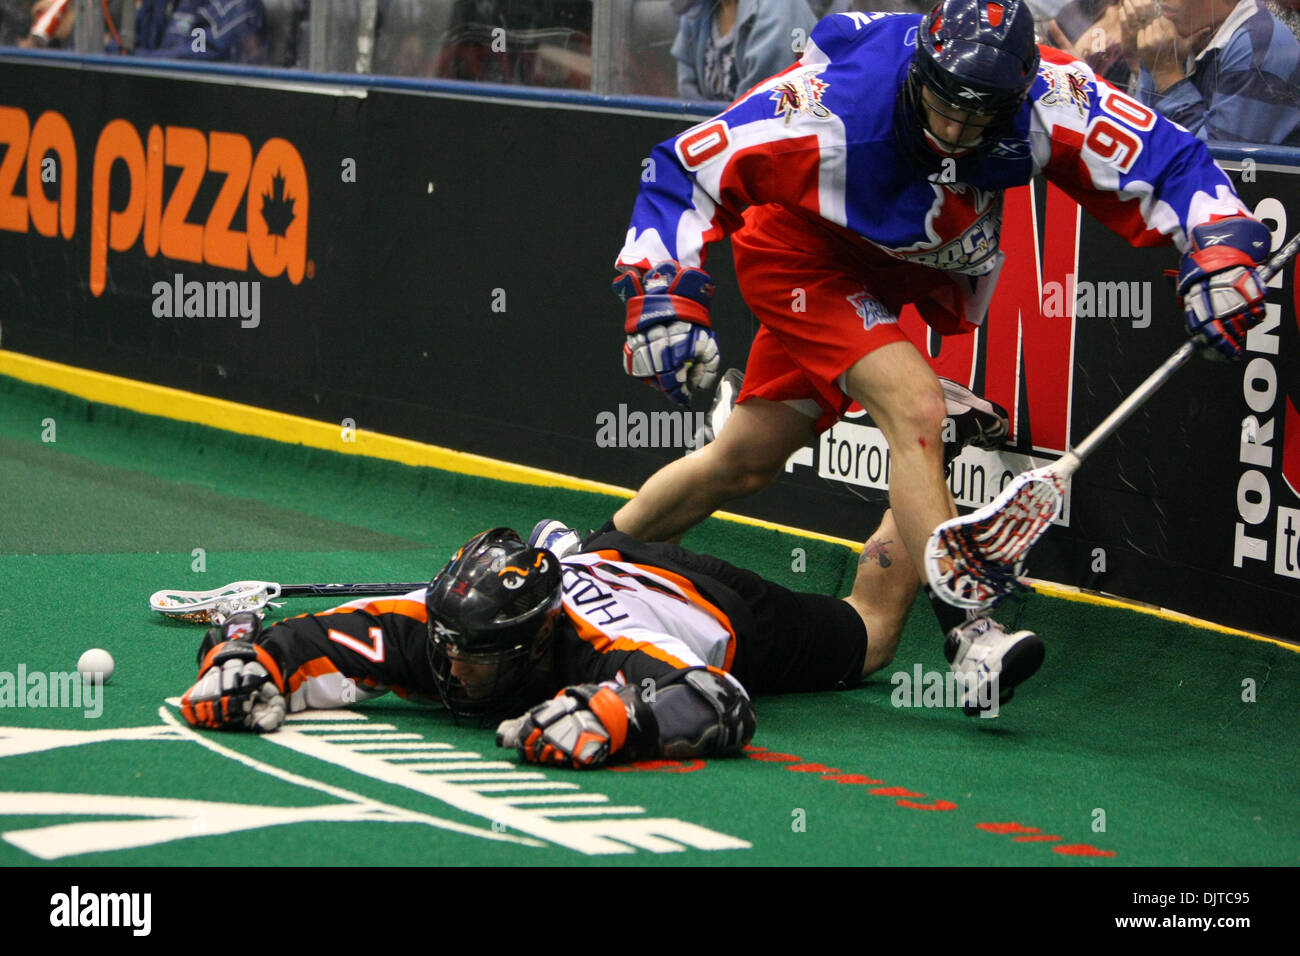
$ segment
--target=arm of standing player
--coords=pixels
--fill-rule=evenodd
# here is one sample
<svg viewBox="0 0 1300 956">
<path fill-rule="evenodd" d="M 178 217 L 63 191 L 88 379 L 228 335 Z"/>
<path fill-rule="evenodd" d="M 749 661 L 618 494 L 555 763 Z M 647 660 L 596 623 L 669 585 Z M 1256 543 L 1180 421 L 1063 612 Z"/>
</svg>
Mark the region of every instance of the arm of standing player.
<svg viewBox="0 0 1300 956">
<path fill-rule="evenodd" d="M 1135 246 L 1174 244 L 1182 253 L 1190 250 L 1192 228 L 1222 218 L 1250 216 L 1227 175 L 1214 161 L 1204 143 L 1159 114 L 1098 77 L 1085 63 L 1057 50 L 1041 46 L 1042 70 L 1032 94 L 1034 101 L 1029 134 L 1034 166 L 1103 224 Z"/>
<path fill-rule="evenodd" d="M 1229 180 L 1198 138 L 1095 76 L 1084 64 L 1058 51 L 1043 48 L 1044 76 L 1038 81 L 1031 138 L 1035 162 L 1050 179 L 1107 226 L 1137 246 L 1173 242 L 1184 255 L 1178 286 L 1189 333 L 1202 344 L 1207 355 L 1234 358 L 1240 356 L 1247 331 L 1263 318 L 1264 287 L 1254 268 L 1269 254 L 1269 231 L 1249 214 Z"/>
<path fill-rule="evenodd" d="M 640 188 L 624 244 L 615 262 L 620 274 L 613 287 L 626 306 L 624 362 L 627 373 L 658 388 L 678 403 L 686 403 L 694 390 L 710 387 L 721 364 L 709 319 L 712 283 L 703 270 L 707 245 L 740 228 L 746 207 L 781 202 L 795 209 L 809 189 L 815 190 L 825 151 L 835 153 L 834 125 L 823 122 L 831 114 L 820 102 L 827 85 L 816 79 L 829 63 L 814 41 L 836 42 L 840 28 L 830 17 L 815 29 L 806 49 L 804 65 L 759 84 L 726 111 L 656 146 L 643 165 Z"/>
</svg>

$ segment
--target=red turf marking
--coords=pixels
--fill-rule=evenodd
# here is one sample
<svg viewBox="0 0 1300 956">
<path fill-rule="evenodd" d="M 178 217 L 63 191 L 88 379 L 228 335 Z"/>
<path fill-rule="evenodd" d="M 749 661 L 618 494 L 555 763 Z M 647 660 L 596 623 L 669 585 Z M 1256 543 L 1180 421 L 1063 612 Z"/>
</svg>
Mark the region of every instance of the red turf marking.
<svg viewBox="0 0 1300 956">
<path fill-rule="evenodd" d="M 802 763 L 785 767 L 786 771 L 797 772 L 824 773 L 836 774 L 840 772 L 838 768 L 831 768 L 819 763 Z"/>
<path fill-rule="evenodd" d="M 872 778 L 859 774 L 839 774 L 832 776 L 823 776 L 821 779 L 833 781 L 842 784 L 852 784 L 871 785 L 884 783 L 884 781 Z"/>
<path fill-rule="evenodd" d="M 1049 842 L 1058 841 L 1063 838 L 1057 835 L 1041 834 L 1034 834 L 1036 835 L 1020 836 L 1014 837 L 1015 842 Z"/>
<path fill-rule="evenodd" d="M 768 752 L 764 753 L 750 753 L 746 755 L 751 759 L 766 762 L 788 762 L 801 763 L 803 758 L 793 755 L 775 752 Z"/>
<path fill-rule="evenodd" d="M 868 792 L 875 795 L 898 797 L 925 797 L 925 793 L 919 793 L 910 791 L 903 787 L 898 787 L 883 787 L 874 789 Z"/>
<path fill-rule="evenodd" d="M 948 811 L 957 809 L 957 804 L 942 799 L 938 799 L 933 804 L 921 804 L 913 802 L 909 800 L 900 800 L 896 801 L 897 805 L 918 810 L 933 811 Z"/>
<path fill-rule="evenodd" d="M 994 833 L 1022 833 L 1031 834 L 1040 832 L 1039 828 L 1033 827 L 1026 827 L 1020 824 L 1013 822 L 1006 823 L 977 823 L 975 827 Z"/>
<path fill-rule="evenodd" d="M 1113 857 L 1117 854 L 1113 851 L 1107 851 L 1096 848 L 1086 844 L 1071 844 L 1067 845 L 1056 846 L 1052 848 L 1053 852 L 1066 855 L 1100 857 Z"/>
<path fill-rule="evenodd" d="M 684 773 L 697 771 L 705 767 L 705 760 L 696 759 L 688 761 L 664 760 L 654 760 L 640 761 L 625 765 L 607 768 L 614 772 L 635 772 L 644 771 L 655 772 Z"/>
</svg>

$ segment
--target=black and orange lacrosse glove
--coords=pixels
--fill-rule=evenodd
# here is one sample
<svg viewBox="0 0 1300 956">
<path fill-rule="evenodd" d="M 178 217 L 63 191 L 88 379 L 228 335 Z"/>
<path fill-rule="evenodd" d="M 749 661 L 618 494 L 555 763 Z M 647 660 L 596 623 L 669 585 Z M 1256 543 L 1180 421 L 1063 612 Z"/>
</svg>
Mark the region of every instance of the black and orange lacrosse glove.
<svg viewBox="0 0 1300 956">
<path fill-rule="evenodd" d="M 181 699 L 181 714 L 194 727 L 228 730 L 250 730 L 261 733 L 273 731 L 283 723 L 287 708 L 281 671 L 271 654 L 252 640 L 260 631 L 260 621 L 251 613 L 235 614 L 223 624 L 210 630 L 209 637 L 222 636 L 228 638 L 212 645 L 201 662 L 198 680 Z"/>
<path fill-rule="evenodd" d="M 647 742 L 654 748 L 659 734 L 650 708 L 642 702 L 635 688 L 629 686 L 616 690 L 597 684 L 583 684 L 567 687 L 554 698 L 534 707 L 522 716 L 502 723 L 497 730 L 497 746 L 517 749 L 521 759 L 527 762 L 577 768 L 595 768 L 603 765 L 616 755 L 635 757 L 643 753 Z"/>
</svg>

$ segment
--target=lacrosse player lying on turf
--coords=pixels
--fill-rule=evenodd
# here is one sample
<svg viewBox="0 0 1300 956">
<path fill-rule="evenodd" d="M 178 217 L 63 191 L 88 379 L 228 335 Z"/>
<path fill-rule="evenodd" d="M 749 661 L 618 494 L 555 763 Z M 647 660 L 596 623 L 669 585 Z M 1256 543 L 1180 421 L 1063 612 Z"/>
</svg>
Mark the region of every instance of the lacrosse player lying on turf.
<svg viewBox="0 0 1300 956">
<path fill-rule="evenodd" d="M 457 717 L 504 720 L 497 729 L 497 745 L 515 748 L 525 762 L 592 768 L 612 760 L 738 754 L 754 734 L 755 718 L 749 695 L 830 690 L 849 686 L 892 661 L 897 643 L 896 608 L 880 609 L 858 599 L 794 592 L 730 564 L 668 544 L 645 544 L 615 531 L 595 535 L 582 550 L 564 557 L 525 542 L 510 528 L 494 528 L 475 537 L 462 547 L 428 587 L 394 599 L 362 599 L 322 613 L 289 618 L 263 630 L 256 613 L 237 613 L 205 636 L 198 681 L 182 698 L 181 713 L 193 727 L 274 731 L 289 712 L 343 706 L 392 691 L 411 700 L 444 705 Z M 576 532 L 567 533 L 568 545 L 578 545 Z"/>
</svg>

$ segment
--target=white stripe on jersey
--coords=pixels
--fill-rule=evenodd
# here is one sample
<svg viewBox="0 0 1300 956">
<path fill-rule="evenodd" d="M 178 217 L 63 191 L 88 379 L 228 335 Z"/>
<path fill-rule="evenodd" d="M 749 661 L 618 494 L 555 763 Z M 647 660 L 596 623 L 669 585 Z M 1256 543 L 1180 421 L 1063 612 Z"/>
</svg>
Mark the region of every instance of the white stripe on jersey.
<svg viewBox="0 0 1300 956">
<path fill-rule="evenodd" d="M 638 235 L 635 226 L 628 228 L 623 249 L 616 260 L 618 265 L 629 265 L 644 261 L 648 263 L 651 268 L 672 258 L 657 229 L 649 227 Z M 694 265 L 698 266 L 698 260 Z"/>
<path fill-rule="evenodd" d="M 613 561 L 594 553 L 583 553 L 563 559 L 563 606 L 570 618 L 587 626 L 580 633 L 597 632 L 612 641 L 622 638 L 651 645 L 679 660 L 686 666 L 704 666 L 723 667 L 732 635 L 717 619 L 675 583 L 653 569 L 623 561 Z"/>
<path fill-rule="evenodd" d="M 724 175 L 738 154 L 750 148 L 768 146 L 787 140 L 815 137 L 820 147 L 818 170 L 818 212 L 822 218 L 841 226 L 847 226 L 846 200 L 847 160 L 846 133 L 842 119 L 833 113 L 820 117 L 806 111 L 778 112 L 773 104 L 771 117 L 727 128 L 729 147 L 696 170 L 692 196 L 692 208 L 685 210 L 678 224 L 676 247 L 683 265 L 698 267 L 701 263 L 704 235 L 713 229 Z M 770 78 L 753 88 L 744 101 L 765 101 L 772 90 L 787 83 L 799 83 L 803 77 L 820 75 L 830 64 L 825 54 L 809 41 L 799 66 Z M 646 239 L 645 232 L 632 241 L 636 230 L 629 230 L 628 241 L 619 257 L 620 262 L 637 262 Z M 683 136 L 726 119 L 711 119 L 687 131 Z"/>
<path fill-rule="evenodd" d="M 1053 157 L 1053 131 L 1069 129 L 1085 140 L 1094 124 L 1107 113 L 1099 106 L 1102 97 L 1113 96 L 1132 104 L 1135 113 L 1150 113 L 1149 109 L 1097 76 L 1090 66 L 1077 58 L 1068 64 L 1042 62 L 1039 74 L 1055 78 L 1055 94 L 1042 97 L 1034 102 L 1028 132 L 1035 173 L 1040 174 Z M 1093 187 L 1122 200 L 1138 200 L 1140 212 L 1145 226 L 1171 238 L 1180 252 L 1186 252 L 1189 241 L 1177 210 L 1166 201 L 1155 199 L 1155 185 L 1147 181 L 1134 179 L 1121 189 L 1119 169 L 1085 147 L 1078 154 Z M 1217 216 L 1250 215 L 1229 187 L 1220 184 L 1212 195 L 1197 190 L 1189 204 L 1188 229 L 1193 228 Z M 1083 76 L 1088 92 L 1087 110 L 1068 93 L 1070 72 Z"/>
<path fill-rule="evenodd" d="M 388 687 L 358 685 L 355 680 L 337 671 L 328 671 L 304 679 L 288 697 L 288 709 L 290 713 L 297 713 L 307 709 L 333 709 L 349 707 L 356 703 L 388 694 Z"/>
<path fill-rule="evenodd" d="M 833 114 L 831 118 L 814 120 L 804 116 L 809 125 L 816 124 L 815 132 L 822 142 L 822 154 L 819 170 L 819 198 L 820 210 L 823 217 L 839 225 L 847 225 L 846 199 L 847 181 L 847 134 L 842 120 Z M 801 64 L 810 68 L 809 72 L 819 74 L 831 64 L 827 55 L 810 39 L 800 60 Z"/>
</svg>

